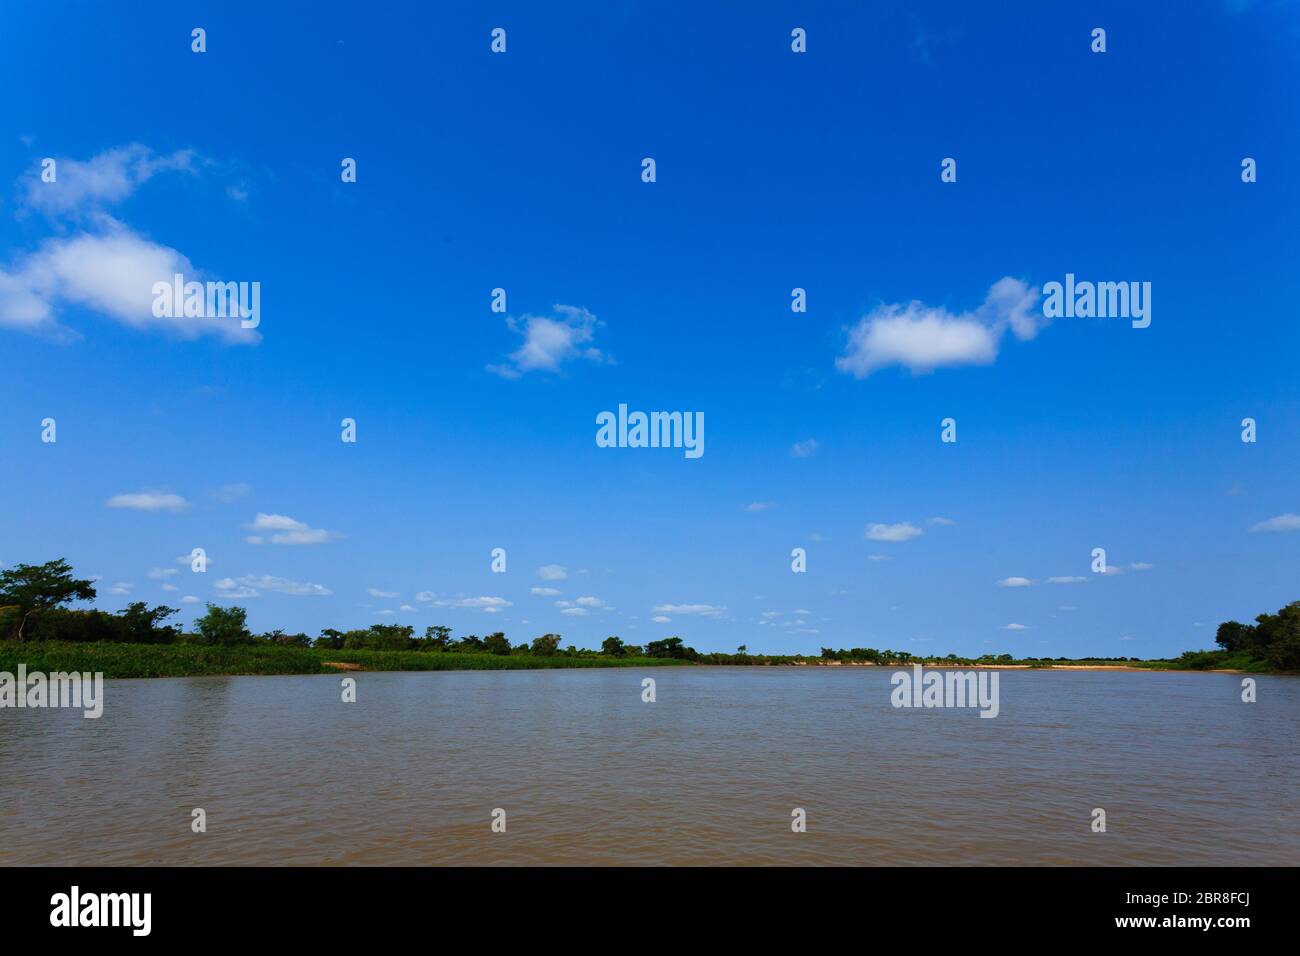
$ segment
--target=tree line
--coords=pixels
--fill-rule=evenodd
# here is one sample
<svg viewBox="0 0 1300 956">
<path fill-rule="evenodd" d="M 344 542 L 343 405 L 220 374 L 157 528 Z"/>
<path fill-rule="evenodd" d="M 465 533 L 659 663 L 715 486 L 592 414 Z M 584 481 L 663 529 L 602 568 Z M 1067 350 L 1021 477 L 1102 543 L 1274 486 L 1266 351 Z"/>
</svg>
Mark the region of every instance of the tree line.
<svg viewBox="0 0 1300 956">
<path fill-rule="evenodd" d="M 94 581 L 76 578 L 67 561 L 60 559 L 37 565 L 20 564 L 0 572 L 0 637 L 20 641 L 106 642 L 166 644 L 183 643 L 218 646 L 265 644 L 326 649 L 472 653 L 504 655 L 644 657 L 676 659 L 708 664 L 779 664 L 810 660 L 802 655 L 751 655 L 742 644 L 735 654 L 698 652 L 675 636 L 638 645 L 626 643 L 618 636 L 606 637 L 598 651 L 570 646 L 561 648 L 562 636 L 550 632 L 525 643 L 512 644 L 503 632 L 454 638 L 450 627 L 433 625 L 417 636 L 412 625 L 382 624 L 347 631 L 325 628 L 316 637 L 277 630 L 255 635 L 247 626 L 247 609 L 209 604 L 189 631 L 167 621 L 181 612 L 165 605 L 150 608 L 145 602 L 133 602 L 117 613 L 69 608 L 69 603 L 96 599 Z M 1297 600 L 1273 614 L 1260 614 L 1250 626 L 1232 620 L 1222 623 L 1215 634 L 1219 650 L 1187 651 L 1175 662 L 1185 668 L 1244 667 L 1258 663 L 1277 671 L 1300 672 L 1300 604 Z M 834 649 L 822 647 L 819 660 L 846 663 L 896 664 L 939 659 L 896 650 L 867 648 Z M 964 658 L 951 654 L 941 660 L 969 664 L 1008 664 L 1017 661 L 1009 654 Z M 1105 658 L 1119 663 L 1139 658 Z"/>
<path fill-rule="evenodd" d="M 643 646 L 625 643 L 619 636 L 607 637 L 597 653 L 571 645 L 562 649 L 560 634 L 548 633 L 522 644 L 512 645 L 503 632 L 453 638 L 451 627 L 433 625 L 417 636 L 412 625 L 383 624 L 343 631 L 326 627 L 314 638 L 304 633 L 288 633 L 279 629 L 257 635 L 248 628 L 246 608 L 208 604 L 189 632 L 168 621 L 181 611 L 165 605 L 150 608 L 146 602 L 133 602 L 117 613 L 69 608 L 71 602 L 95 600 L 96 591 L 92 580 L 75 578 L 70 564 L 61 559 L 38 565 L 19 565 L 0 572 L 0 636 L 17 641 L 107 642 L 160 644 L 185 643 L 225 647 L 264 644 L 331 649 L 573 656 L 594 653 L 615 657 L 651 657 L 696 660 L 701 656 L 678 636 L 652 641 Z"/>
</svg>

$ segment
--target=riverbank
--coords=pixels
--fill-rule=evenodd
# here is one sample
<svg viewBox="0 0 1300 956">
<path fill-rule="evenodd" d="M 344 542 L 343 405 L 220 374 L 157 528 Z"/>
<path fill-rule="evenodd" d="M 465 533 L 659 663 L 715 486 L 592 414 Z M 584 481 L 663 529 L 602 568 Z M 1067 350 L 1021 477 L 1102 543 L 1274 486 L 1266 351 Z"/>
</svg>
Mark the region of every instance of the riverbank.
<svg viewBox="0 0 1300 956">
<path fill-rule="evenodd" d="M 96 642 L 28 642 L 0 641 L 0 672 L 16 673 L 19 663 L 29 672 L 100 672 L 107 678 L 129 678 L 234 675 L 299 675 L 377 671 L 499 670 L 615 667 L 710 666 L 742 663 L 750 666 L 875 667 L 903 668 L 918 662 L 929 668 L 956 669 L 1106 671 L 1195 670 L 1232 673 L 1266 673 L 1266 668 L 1260 662 L 1226 656 L 1211 666 L 1188 667 L 1180 660 L 1127 661 L 1121 664 L 1106 660 L 1014 661 L 993 663 L 946 659 L 882 663 L 828 660 L 809 657 L 738 657 L 699 663 L 682 659 L 635 656 L 618 657 L 590 652 L 544 656 L 517 653 L 502 655 L 480 652 L 340 650 L 255 644 L 226 647 L 188 643 L 146 644 Z"/>
<path fill-rule="evenodd" d="M 181 644 L 88 643 L 0 641 L 0 672 L 15 673 L 20 662 L 28 672 L 102 672 L 105 678 L 129 678 L 234 675 L 295 675 L 368 671 L 420 671 L 573 668 L 682 665 L 688 662 L 673 659 L 512 655 L 476 653 L 344 650 L 286 647 L 265 644 L 227 647 Z"/>
</svg>

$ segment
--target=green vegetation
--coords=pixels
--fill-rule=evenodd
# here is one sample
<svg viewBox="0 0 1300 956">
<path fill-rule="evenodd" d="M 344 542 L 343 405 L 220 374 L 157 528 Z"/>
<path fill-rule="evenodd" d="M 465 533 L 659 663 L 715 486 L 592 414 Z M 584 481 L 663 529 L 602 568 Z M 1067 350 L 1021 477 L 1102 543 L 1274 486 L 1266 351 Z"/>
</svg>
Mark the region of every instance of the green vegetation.
<svg viewBox="0 0 1300 956">
<path fill-rule="evenodd" d="M 1300 601 L 1256 618 L 1254 626 L 1225 621 L 1215 635 L 1220 650 L 1189 651 L 1174 660 L 1014 658 L 1009 653 L 975 658 L 920 656 L 896 650 L 822 648 L 819 656 L 751 654 L 743 643 L 734 654 L 697 652 L 676 635 L 639 646 L 610 635 L 597 650 L 561 646 L 561 635 L 548 633 L 513 646 L 503 632 L 453 638 L 451 627 L 432 625 L 419 637 L 410 625 L 381 624 L 345 631 L 324 628 L 316 638 L 277 630 L 256 636 L 248 628 L 245 608 L 208 605 L 190 633 L 164 622 L 178 613 L 177 609 L 136 602 L 117 613 L 67 608 L 71 602 L 95 599 L 93 582 L 74 578 L 69 563 L 60 559 L 41 565 L 18 565 L 0 573 L 0 670 L 13 672 L 20 661 L 32 671 L 102 671 L 106 677 L 186 676 L 216 674 L 313 674 L 347 669 L 406 670 L 509 669 L 685 664 L 764 666 L 799 664 L 1004 666 L 1113 665 L 1170 670 L 1232 669 L 1253 672 L 1300 672 Z"/>
<path fill-rule="evenodd" d="M 144 644 L 0 641 L 0 671 L 15 673 L 20 662 L 31 672 L 81 671 L 102 672 L 106 678 L 163 677 L 225 675 L 339 674 L 342 670 L 403 671 L 564 668 L 674 665 L 684 663 L 669 659 L 614 659 L 587 652 L 587 656 L 504 656 L 481 653 L 335 650 L 286 646 L 261 643 L 229 647 L 185 643 L 148 645 Z M 331 667 L 330 663 L 356 665 L 348 668 Z"/>
</svg>

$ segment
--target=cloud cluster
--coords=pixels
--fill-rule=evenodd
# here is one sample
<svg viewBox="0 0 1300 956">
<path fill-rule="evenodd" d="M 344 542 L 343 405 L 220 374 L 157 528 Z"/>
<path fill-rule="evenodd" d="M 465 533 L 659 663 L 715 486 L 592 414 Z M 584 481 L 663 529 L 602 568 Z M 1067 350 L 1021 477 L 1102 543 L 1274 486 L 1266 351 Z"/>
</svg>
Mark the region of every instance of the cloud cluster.
<svg viewBox="0 0 1300 956">
<path fill-rule="evenodd" d="M 0 326 L 65 339 L 78 338 L 78 334 L 59 323 L 58 316 L 70 308 L 85 308 L 138 330 L 160 330 L 187 340 L 210 334 L 227 343 L 253 344 L 261 340 L 259 332 L 241 327 L 240 319 L 154 315 L 154 283 L 171 283 L 178 272 L 189 281 L 203 281 L 204 275 L 178 250 L 145 238 L 107 213 L 104 207 L 124 200 L 159 171 L 193 171 L 193 153 L 185 151 L 159 157 L 143 146 L 133 145 L 106 151 L 84 162 L 59 158 L 56 182 L 43 182 L 38 169 L 25 180 L 24 206 L 68 221 L 73 231 L 47 239 L 35 251 L 18 257 L 8 268 L 0 267 Z"/>
</svg>

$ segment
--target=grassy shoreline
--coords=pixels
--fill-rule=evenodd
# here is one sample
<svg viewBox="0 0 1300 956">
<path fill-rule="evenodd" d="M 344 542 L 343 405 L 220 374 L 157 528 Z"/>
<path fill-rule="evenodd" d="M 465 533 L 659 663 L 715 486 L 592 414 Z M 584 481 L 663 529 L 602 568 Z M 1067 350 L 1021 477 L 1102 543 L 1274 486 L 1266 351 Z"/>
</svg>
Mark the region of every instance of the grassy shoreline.
<svg viewBox="0 0 1300 956">
<path fill-rule="evenodd" d="M 201 676 L 335 674 L 347 671 L 405 671 L 526 669 L 678 665 L 684 661 L 649 658 L 548 657 L 475 653 L 316 649 L 262 645 L 225 647 L 190 644 L 159 644 L 34 642 L 0 641 L 0 670 L 15 674 L 18 664 L 25 664 L 28 672 L 102 672 L 106 678 L 135 678 Z"/>
<path fill-rule="evenodd" d="M 759 666 L 907 667 L 918 662 L 930 667 L 1032 670 L 1191 670 L 1264 673 L 1258 661 L 1230 658 L 1215 662 L 1215 667 L 1188 667 L 1175 660 L 1128 661 L 1119 665 L 1113 660 L 1010 661 L 1003 663 L 943 660 L 872 664 L 864 662 L 829 662 L 813 657 L 746 658 L 703 664 L 672 658 L 510 654 L 327 649 L 258 645 L 223 647 L 185 643 L 161 644 L 34 642 L 0 641 L 0 671 L 15 673 L 20 662 L 30 672 L 102 672 L 106 678 L 135 678 L 205 676 L 333 674 L 358 671 L 500 670 L 611 667 L 712 666 L 741 663 Z"/>
</svg>

